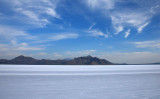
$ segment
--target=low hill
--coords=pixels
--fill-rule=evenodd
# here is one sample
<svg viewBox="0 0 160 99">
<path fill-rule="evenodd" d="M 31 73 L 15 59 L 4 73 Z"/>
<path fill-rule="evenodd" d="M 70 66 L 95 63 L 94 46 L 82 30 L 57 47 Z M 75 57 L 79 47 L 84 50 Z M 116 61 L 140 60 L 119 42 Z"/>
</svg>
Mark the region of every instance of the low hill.
<svg viewBox="0 0 160 99">
<path fill-rule="evenodd" d="M 88 56 L 84 56 L 86 57 L 81 57 L 75 58 L 67 62 L 67 64 L 72 65 L 78 65 L 76 64 L 81 65 L 110 65 L 114 64 L 104 59 L 100 59 L 96 57 Z"/>
<path fill-rule="evenodd" d="M 28 57 L 21 55 L 17 57 L 10 60 L 2 59 L 0 59 L 0 64 L 18 64 L 33 65 L 112 65 L 114 64 L 104 59 L 100 59 L 96 57 L 88 56 L 80 57 L 68 60 L 50 60 L 46 59 L 38 60 L 31 57 Z"/>
</svg>

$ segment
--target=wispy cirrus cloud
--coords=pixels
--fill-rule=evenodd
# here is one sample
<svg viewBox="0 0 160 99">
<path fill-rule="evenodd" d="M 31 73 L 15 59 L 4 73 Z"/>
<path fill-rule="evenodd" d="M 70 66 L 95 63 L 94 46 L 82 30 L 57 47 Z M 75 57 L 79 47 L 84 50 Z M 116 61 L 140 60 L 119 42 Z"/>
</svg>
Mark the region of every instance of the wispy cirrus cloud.
<svg viewBox="0 0 160 99">
<path fill-rule="evenodd" d="M 23 36 L 27 36 L 28 34 L 23 31 L 15 29 L 10 27 L 4 26 L 0 26 L 0 35 L 3 36 L 8 37 L 8 36 L 12 37 Z"/>
<path fill-rule="evenodd" d="M 0 25 L 0 35 L 1 37 L 0 38 L 4 40 L 10 41 L 13 40 L 17 40 L 19 38 L 20 39 L 24 38 L 22 39 L 31 39 L 29 40 L 34 39 L 38 38 L 35 36 L 33 36 L 29 34 L 23 30 L 12 28 L 14 27 L 4 26 Z"/>
<path fill-rule="evenodd" d="M 86 4 L 93 10 L 95 11 L 100 10 L 101 14 L 102 14 L 107 17 L 106 18 L 110 17 L 112 22 L 112 25 L 114 30 L 114 34 L 116 34 L 116 35 L 128 29 L 130 29 L 131 32 L 134 27 L 136 29 L 138 33 L 141 33 L 146 26 L 149 25 L 150 22 L 152 17 L 158 12 L 159 5 L 155 4 L 153 5 L 152 1 L 147 1 L 151 3 L 150 4 L 149 3 L 147 7 L 147 4 L 140 4 L 145 2 L 147 2 L 143 0 L 140 2 L 135 0 L 131 2 L 133 3 L 139 7 L 134 9 L 130 7 L 126 6 L 124 7 L 120 7 L 115 4 L 117 4 L 126 3 L 124 4 L 131 3 L 130 1 L 126 1 L 114 0 L 86 0 Z M 144 7 L 141 7 L 142 6 Z"/>
<path fill-rule="evenodd" d="M 7 6 L 5 7 L 9 8 L 7 9 L 14 13 L 12 16 L 14 18 L 15 18 L 23 23 L 33 25 L 37 27 L 43 27 L 47 25 L 47 24 L 51 22 L 49 20 L 50 18 L 48 17 L 59 18 L 60 18 L 60 14 L 59 16 L 56 11 L 56 6 L 59 0 L 53 0 L 55 1 L 47 0 L 13 0 L 9 1 L 5 0 L 1 0 L 0 3 L 2 4 Z M 9 16 L 4 14 L 6 18 L 7 17 L 11 17 Z"/>
<path fill-rule="evenodd" d="M 136 42 L 132 42 L 132 45 L 133 43 L 136 47 L 141 48 L 160 48 L 160 40 L 154 40 L 150 41 L 146 41 Z"/>
<path fill-rule="evenodd" d="M 139 32 L 137 33 L 141 33 L 144 28 L 150 23 L 148 22 L 142 25 L 143 26 L 138 27 L 137 31 Z"/>
<path fill-rule="evenodd" d="M 93 23 L 86 32 L 90 35 L 88 36 L 96 37 L 100 37 L 101 36 L 107 38 L 109 37 L 109 35 L 104 33 L 101 31 L 97 29 L 93 29 L 93 28 L 96 24 L 97 23 Z"/>
<path fill-rule="evenodd" d="M 69 39 L 78 38 L 80 36 L 76 33 L 63 33 L 65 34 L 60 34 L 54 35 L 49 38 L 49 40 L 54 41 L 65 39 Z"/>
<path fill-rule="evenodd" d="M 94 29 L 95 30 L 91 30 L 85 31 L 90 35 L 88 36 L 97 37 L 101 37 L 99 36 L 107 38 L 109 37 L 109 35 L 102 32 L 100 30 Z"/>
<path fill-rule="evenodd" d="M 158 12 L 159 7 L 160 9 L 160 5 L 158 5 L 151 7 L 150 10 L 151 13 L 156 14 L 156 12 Z"/>
<path fill-rule="evenodd" d="M 54 34 L 45 36 L 46 39 L 42 40 L 43 39 L 40 39 L 45 37 L 42 35 L 38 35 L 34 36 L 28 33 L 24 30 L 16 29 L 12 27 L 6 26 L 4 26 L 0 25 L 0 36 L 1 40 L 6 41 L 12 44 L 17 44 L 19 40 L 20 41 L 24 40 L 28 41 L 29 39 L 31 43 L 31 40 L 33 44 L 33 42 L 35 43 L 42 42 L 40 43 L 45 42 L 54 41 L 66 39 L 74 39 L 79 37 L 79 34 L 77 33 L 62 33 L 56 34 L 58 33 L 52 33 Z M 24 48 L 19 48 L 22 49 Z"/>
<path fill-rule="evenodd" d="M 115 0 L 85 0 L 85 1 L 90 8 L 93 9 L 98 9 L 96 8 L 101 9 L 107 9 L 105 10 L 111 9 L 115 6 L 114 5 Z"/>
<path fill-rule="evenodd" d="M 12 39 L 10 44 L 4 44 L 9 48 L 10 47 L 13 49 L 11 50 L 20 51 L 37 51 L 44 50 L 44 47 L 35 45 L 33 46 L 32 46 L 28 43 L 24 42 L 20 43 L 14 40 L 13 41 Z"/>
<path fill-rule="evenodd" d="M 45 50 L 43 48 L 37 47 L 29 47 L 25 46 L 27 47 L 19 47 L 15 50 L 24 51 L 36 51 Z"/>
<path fill-rule="evenodd" d="M 128 29 L 125 33 L 124 39 L 125 38 L 127 38 L 130 34 L 130 29 Z"/>
<path fill-rule="evenodd" d="M 111 14 L 112 22 L 115 24 L 122 24 L 123 25 L 128 24 L 132 26 L 136 26 L 135 27 L 139 26 L 143 24 L 147 21 L 149 21 L 147 20 L 151 17 L 149 16 L 145 13 L 137 12 L 138 11 L 132 12 L 134 11 L 130 12 L 126 11 L 122 11 L 120 12 L 115 12 Z"/>
<path fill-rule="evenodd" d="M 117 34 L 123 31 L 124 30 L 123 28 L 128 26 L 137 28 L 137 31 L 140 33 L 144 28 L 145 27 L 148 25 L 150 20 L 151 16 L 145 13 L 137 12 L 124 12 L 118 13 L 120 12 L 114 12 L 116 13 L 112 13 L 111 16 L 113 26 L 116 31 L 115 35 L 116 34 Z"/>
<path fill-rule="evenodd" d="M 97 23 L 93 23 L 89 28 L 89 30 L 93 30 L 92 29 L 96 24 Z"/>
</svg>

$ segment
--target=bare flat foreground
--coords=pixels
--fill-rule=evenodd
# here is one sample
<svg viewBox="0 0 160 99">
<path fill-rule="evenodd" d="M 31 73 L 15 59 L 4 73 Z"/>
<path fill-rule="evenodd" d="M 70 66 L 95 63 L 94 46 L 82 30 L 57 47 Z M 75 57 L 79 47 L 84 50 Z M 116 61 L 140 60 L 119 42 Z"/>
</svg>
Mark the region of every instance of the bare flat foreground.
<svg viewBox="0 0 160 99">
<path fill-rule="evenodd" d="M 0 99 L 160 99 L 160 65 L 123 65 L 101 66 L 59 66 L 37 65 L 0 65 Z"/>
</svg>

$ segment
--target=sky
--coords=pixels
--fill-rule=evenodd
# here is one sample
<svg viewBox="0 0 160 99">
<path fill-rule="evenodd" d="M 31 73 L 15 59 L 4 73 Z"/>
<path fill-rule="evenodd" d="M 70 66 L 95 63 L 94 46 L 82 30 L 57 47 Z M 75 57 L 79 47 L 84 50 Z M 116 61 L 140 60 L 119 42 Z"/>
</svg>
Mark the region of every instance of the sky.
<svg viewBox="0 0 160 99">
<path fill-rule="evenodd" d="M 149 63 L 160 62 L 160 0 L 0 0 L 0 59 L 11 59 L 19 55 L 24 55 L 33 57 L 39 59 L 60 59 L 71 58 L 90 55 L 97 57 L 102 58 L 115 63 Z"/>
</svg>

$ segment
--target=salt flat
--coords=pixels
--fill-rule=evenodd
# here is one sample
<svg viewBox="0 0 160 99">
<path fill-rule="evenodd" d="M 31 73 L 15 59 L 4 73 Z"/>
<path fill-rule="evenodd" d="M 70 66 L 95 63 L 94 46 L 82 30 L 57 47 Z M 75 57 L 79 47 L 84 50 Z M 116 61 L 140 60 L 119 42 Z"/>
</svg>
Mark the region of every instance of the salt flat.
<svg viewBox="0 0 160 99">
<path fill-rule="evenodd" d="M 160 99 L 160 65 L 121 65 L 99 66 L 64 66 L 58 65 L 60 66 L 42 65 L 0 65 L 0 95 L 1 99 Z"/>
</svg>

